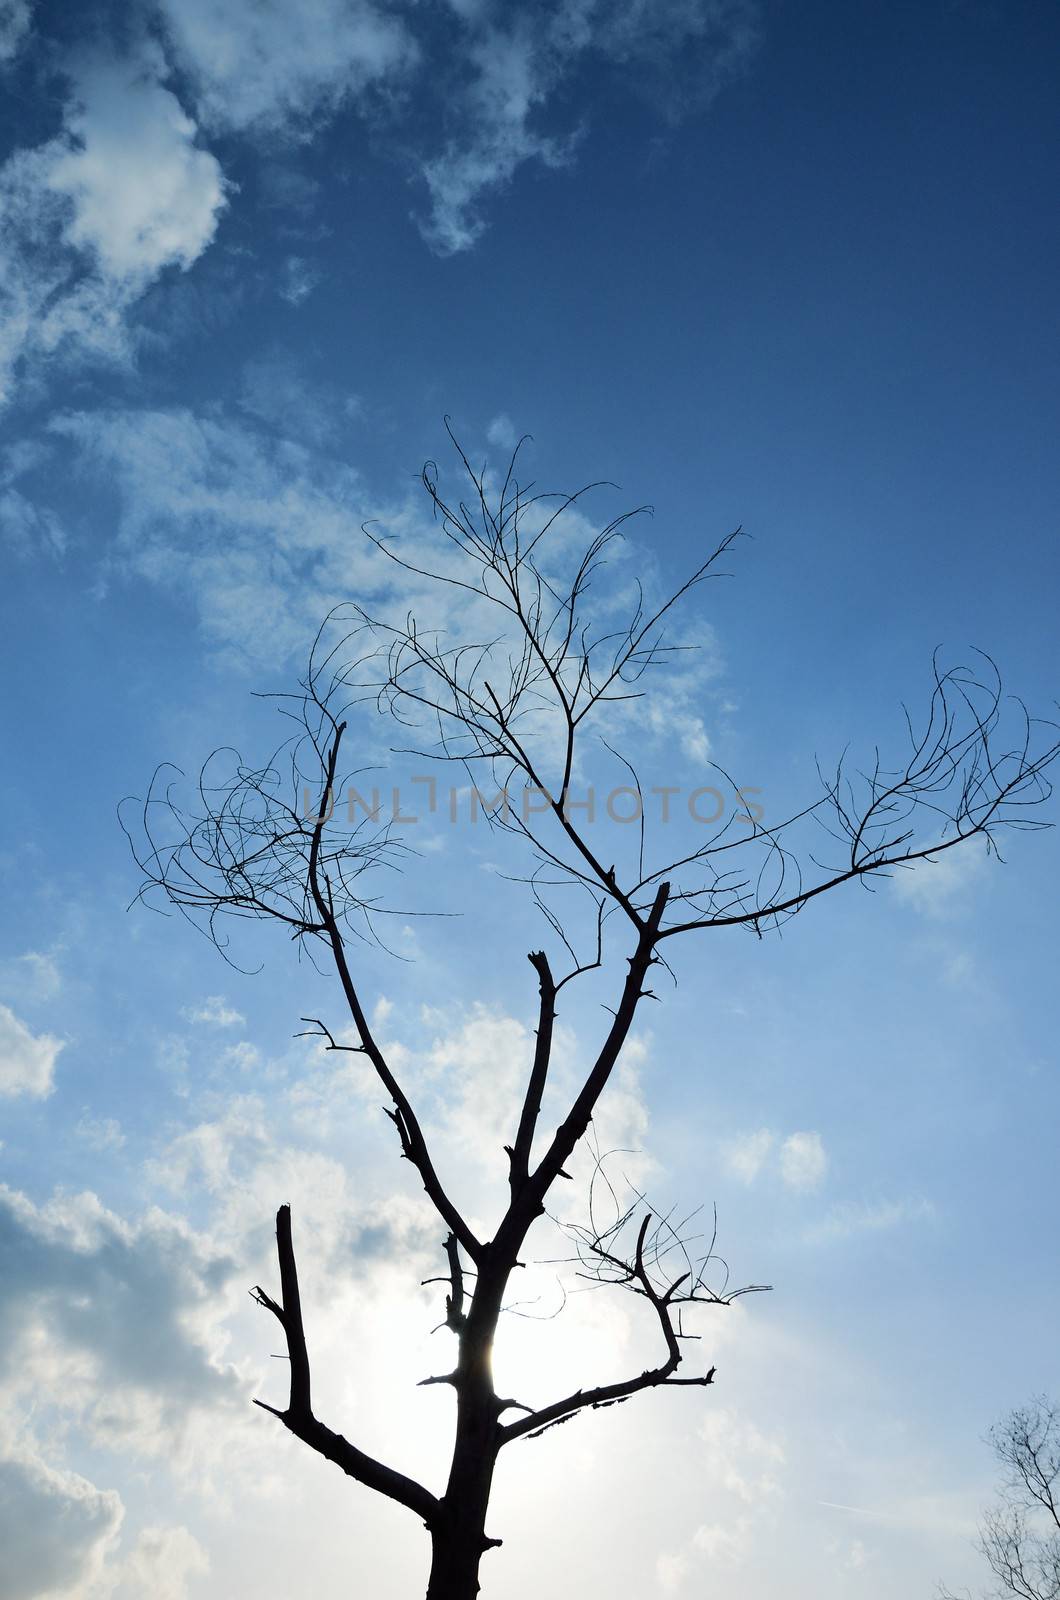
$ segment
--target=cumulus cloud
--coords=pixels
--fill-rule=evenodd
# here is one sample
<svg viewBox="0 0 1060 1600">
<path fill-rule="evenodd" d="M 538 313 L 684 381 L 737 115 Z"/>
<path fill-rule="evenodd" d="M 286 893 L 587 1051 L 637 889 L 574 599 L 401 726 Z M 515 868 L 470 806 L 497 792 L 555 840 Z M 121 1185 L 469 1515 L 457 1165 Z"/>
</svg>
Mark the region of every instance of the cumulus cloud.
<svg viewBox="0 0 1060 1600">
<path fill-rule="evenodd" d="M 69 199 L 66 241 L 86 254 L 108 279 L 142 285 L 168 266 L 189 267 L 212 240 L 224 199 L 224 184 L 216 157 L 195 145 L 196 127 L 174 95 L 143 67 L 109 62 L 96 65 L 82 73 L 66 117 L 67 138 L 53 153 L 45 180 L 50 190 Z"/>
<path fill-rule="evenodd" d="M 52 1093 L 55 1064 L 64 1042 L 48 1034 L 34 1035 L 8 1006 L 0 1004 L 0 1096 L 27 1095 L 34 1098 L 43 1098 Z"/>
<path fill-rule="evenodd" d="M 60 135 L 37 148 L 16 151 L 0 169 L 0 304 L 5 332 L 0 340 L 0 400 L 10 388 L 16 364 L 27 355 L 46 357 L 69 349 L 112 361 L 129 361 L 133 348 L 126 315 L 145 289 L 166 268 L 188 269 L 212 240 L 225 199 L 225 185 L 217 159 L 196 144 L 196 126 L 161 80 L 166 67 L 155 51 L 131 61 L 96 60 L 77 68 Z"/>
<path fill-rule="evenodd" d="M 214 1361 L 209 1338 L 221 1293 L 234 1264 L 215 1249 L 208 1248 L 179 1220 L 155 1209 L 133 1224 L 110 1212 L 90 1191 L 73 1197 L 59 1194 L 40 1206 L 21 1193 L 0 1184 L 0 1254 L 5 1292 L 0 1309 L 0 1378 L 10 1387 L 33 1389 L 60 1374 L 62 1403 L 80 1409 L 97 1439 L 133 1443 L 150 1452 L 171 1448 L 190 1410 L 200 1406 L 224 1410 L 243 1396 L 235 1373 Z"/>
<path fill-rule="evenodd" d="M 100 1490 L 75 1472 L 53 1469 L 32 1452 L 24 1450 L 0 1458 L 0 1589 L 6 1600 L 33 1600 L 37 1597 L 69 1592 L 97 1577 L 120 1528 L 123 1512 L 120 1496 L 113 1491 Z"/>
</svg>

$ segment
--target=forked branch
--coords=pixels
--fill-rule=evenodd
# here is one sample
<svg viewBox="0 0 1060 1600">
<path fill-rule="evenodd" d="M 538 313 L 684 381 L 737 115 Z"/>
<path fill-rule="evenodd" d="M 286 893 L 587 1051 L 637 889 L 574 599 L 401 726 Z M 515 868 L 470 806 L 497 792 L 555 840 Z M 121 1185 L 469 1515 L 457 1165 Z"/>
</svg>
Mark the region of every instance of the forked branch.
<svg viewBox="0 0 1060 1600">
<path fill-rule="evenodd" d="M 274 1315 L 285 1332 L 291 1376 L 288 1406 L 282 1411 L 258 1399 L 254 1403 L 279 1418 L 293 1434 L 352 1478 L 414 1511 L 431 1528 L 438 1512 L 438 1499 L 419 1483 L 365 1453 L 317 1419 L 312 1412 L 309 1359 L 303 1325 L 296 1262 L 293 1248 L 290 1206 L 281 1205 L 276 1218 L 277 1248 L 282 1298 L 278 1304 L 260 1285 L 255 1287 L 251 1296 Z"/>
</svg>

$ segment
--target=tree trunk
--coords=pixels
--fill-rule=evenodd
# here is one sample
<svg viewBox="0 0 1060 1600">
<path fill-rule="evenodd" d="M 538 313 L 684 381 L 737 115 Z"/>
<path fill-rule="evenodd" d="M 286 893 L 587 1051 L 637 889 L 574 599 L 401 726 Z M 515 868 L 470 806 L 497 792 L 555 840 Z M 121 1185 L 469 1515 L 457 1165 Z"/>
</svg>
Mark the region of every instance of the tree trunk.
<svg viewBox="0 0 1060 1600">
<path fill-rule="evenodd" d="M 482 1554 L 491 1544 L 484 1531 L 497 1450 L 497 1413 L 491 1384 L 489 1389 L 459 1396 L 456 1438 L 448 1484 L 432 1534 L 432 1561 L 426 1600 L 475 1600 L 479 1592 L 479 1565 Z"/>
<path fill-rule="evenodd" d="M 455 1379 L 457 1411 L 454 1447 L 448 1482 L 432 1531 L 432 1561 L 426 1600 L 475 1600 L 479 1592 L 479 1565 L 483 1552 L 500 1541 L 487 1538 L 485 1524 L 499 1444 L 499 1413 L 492 1375 L 492 1348 L 503 1293 L 511 1268 L 508 1262 L 498 1267 L 496 1254 L 492 1260 L 480 1260 L 478 1278 L 470 1309 L 460 1335 L 460 1351 Z"/>
</svg>

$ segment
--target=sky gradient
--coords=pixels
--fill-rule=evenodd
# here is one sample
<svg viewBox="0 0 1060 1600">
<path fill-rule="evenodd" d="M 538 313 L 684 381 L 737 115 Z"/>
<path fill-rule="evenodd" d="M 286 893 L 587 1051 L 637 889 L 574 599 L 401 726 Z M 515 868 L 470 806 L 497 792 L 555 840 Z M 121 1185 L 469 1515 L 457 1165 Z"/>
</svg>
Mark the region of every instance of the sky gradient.
<svg viewBox="0 0 1060 1600">
<path fill-rule="evenodd" d="M 418 471 L 429 456 L 453 482 L 446 415 L 474 458 L 501 467 L 524 432 L 528 469 L 546 489 L 607 481 L 582 507 L 585 528 L 641 504 L 616 571 L 664 592 L 738 524 L 749 534 L 674 627 L 696 646 L 629 733 L 653 781 L 696 788 L 723 767 L 777 818 L 816 795 L 816 765 L 902 747 L 902 703 L 923 714 L 936 648 L 949 666 L 985 649 L 1034 714 L 1051 715 L 1057 691 L 1057 12 L 1048 3 L 788 4 L 736 0 L 411 1 L 153 0 L 126 7 L 0 0 L 0 542 L 4 708 L 0 976 L 0 1590 L 11 1599 L 285 1600 L 307 1555 L 318 1600 L 422 1593 L 428 1546 L 405 1512 L 339 1477 L 249 1403 L 280 1396 L 273 1332 L 245 1291 L 272 1280 L 272 1217 L 292 1202 L 321 1412 L 351 1439 L 435 1484 L 444 1461 L 449 1395 L 414 1385 L 440 1365 L 437 1229 L 399 1161 L 373 1085 L 296 1034 L 303 1015 L 335 1016 L 334 990 L 269 929 L 240 932 L 237 971 L 182 922 L 133 903 L 139 881 L 115 812 L 166 760 L 191 773 L 220 744 L 263 758 L 283 734 L 264 692 L 293 686 L 321 617 L 340 600 L 417 606 L 359 529 L 426 550 L 433 534 Z M 493 1600 L 540 1594 L 891 1600 L 979 1582 L 975 1520 L 992 1493 L 988 1424 L 1038 1391 L 1057 1393 L 1055 908 L 1060 848 L 1053 833 L 1012 834 L 999 866 L 973 844 L 894 883 L 837 891 L 761 942 L 740 931 L 694 936 L 601 1110 L 601 1142 L 637 1149 L 626 1169 L 668 1204 L 715 1204 L 733 1276 L 775 1287 L 703 1325 L 714 1388 L 645 1397 L 514 1447 L 501 1461 L 483 1593 Z M 486 831 L 424 822 L 394 905 L 461 916 L 393 920 L 394 956 L 365 947 L 364 987 L 474 1213 L 487 1219 L 504 1185 L 502 1147 L 532 1040 L 534 990 L 525 956 L 543 932 Z M 631 1303 L 573 1294 L 556 1320 L 507 1319 L 497 1365 L 537 1399 L 638 1368 L 655 1350 Z M 569 1082 L 598 1039 L 606 984 L 561 1015 L 561 1058 Z M 377 716 L 356 731 L 383 788 L 413 775 Z M 528 1297 L 545 1317 L 561 1292 L 545 1270 Z"/>
</svg>

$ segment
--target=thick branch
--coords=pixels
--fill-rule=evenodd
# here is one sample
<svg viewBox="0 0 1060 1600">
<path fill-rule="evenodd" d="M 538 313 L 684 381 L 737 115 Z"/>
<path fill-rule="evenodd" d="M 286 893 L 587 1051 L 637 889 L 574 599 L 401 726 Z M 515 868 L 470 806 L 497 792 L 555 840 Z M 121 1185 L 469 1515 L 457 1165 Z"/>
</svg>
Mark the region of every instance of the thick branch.
<svg viewBox="0 0 1060 1600">
<path fill-rule="evenodd" d="M 646 1371 L 634 1378 L 588 1390 L 578 1390 L 564 1399 L 529 1414 L 502 1428 L 500 1436 L 502 1445 L 524 1436 L 533 1435 L 570 1418 L 581 1410 L 597 1408 L 620 1402 L 645 1389 L 661 1386 L 707 1386 L 713 1383 L 716 1369 L 712 1367 L 701 1377 L 678 1379 L 669 1375 L 672 1370 L 669 1361 L 658 1368 Z"/>
<path fill-rule="evenodd" d="M 630 1031 L 653 955 L 669 893 L 669 884 L 663 883 L 657 890 L 652 908 L 643 926 L 610 1030 L 593 1067 L 567 1116 L 558 1129 L 549 1148 L 533 1175 L 530 1186 L 536 1201 L 540 1202 L 570 1157 L 579 1139 L 584 1135 L 595 1106 L 609 1078 Z"/>
<path fill-rule="evenodd" d="M 310 1367 L 302 1320 L 296 1263 L 293 1249 L 290 1207 L 285 1204 L 277 1212 L 276 1224 L 282 1303 L 278 1305 L 260 1286 L 253 1291 L 254 1299 L 274 1314 L 285 1331 L 291 1372 L 289 1407 L 282 1411 L 256 1399 L 254 1403 L 279 1418 L 293 1434 L 356 1480 L 413 1510 L 430 1527 L 438 1514 L 438 1500 L 419 1483 L 361 1451 L 317 1419 L 311 1410 Z"/>
<path fill-rule="evenodd" d="M 516 1139 L 510 1158 L 510 1182 L 513 1196 L 517 1194 L 528 1179 L 531 1148 L 550 1062 L 555 1017 L 556 987 L 545 952 L 532 952 L 528 958 L 539 975 L 540 1006 L 534 1058 L 521 1113 Z"/>
</svg>

